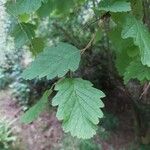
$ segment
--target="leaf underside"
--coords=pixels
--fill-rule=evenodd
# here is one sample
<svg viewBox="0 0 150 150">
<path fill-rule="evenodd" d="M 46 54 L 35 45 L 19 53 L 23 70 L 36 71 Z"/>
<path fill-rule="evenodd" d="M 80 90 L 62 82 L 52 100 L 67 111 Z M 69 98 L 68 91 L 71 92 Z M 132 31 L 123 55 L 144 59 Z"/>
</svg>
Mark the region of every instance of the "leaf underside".
<svg viewBox="0 0 150 150">
<path fill-rule="evenodd" d="M 55 89 L 58 93 L 56 95 L 53 99 L 52 105 L 54 106 L 58 106 L 57 117 L 59 120 L 63 120 L 63 128 L 65 132 L 71 132 L 72 136 L 76 136 L 79 138 L 87 139 L 93 137 L 96 133 L 96 126 L 99 122 L 99 118 L 103 118 L 103 114 L 100 108 L 104 107 L 104 103 L 99 99 L 105 97 L 104 93 L 99 90 L 92 87 L 92 83 L 88 82 L 90 81 L 83 80 L 79 78 L 71 79 L 73 78 L 67 78 L 57 83 Z"/>
</svg>

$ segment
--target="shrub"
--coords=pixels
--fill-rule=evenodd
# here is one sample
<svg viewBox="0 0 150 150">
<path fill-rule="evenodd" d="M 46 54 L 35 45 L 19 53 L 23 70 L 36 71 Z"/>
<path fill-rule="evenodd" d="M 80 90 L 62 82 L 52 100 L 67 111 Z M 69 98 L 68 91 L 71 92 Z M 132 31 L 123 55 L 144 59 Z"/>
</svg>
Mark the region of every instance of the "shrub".
<svg viewBox="0 0 150 150">
<path fill-rule="evenodd" d="M 11 80 L 8 74 L 5 74 L 3 70 L 1 68 L 0 70 L 0 90 L 2 90 L 6 88 L 9 84 L 10 82 L 11 84 Z"/>
<path fill-rule="evenodd" d="M 10 122 L 5 118 L 0 118 L 0 148 L 1 150 L 4 149 L 4 150 L 7 149 L 5 150 L 9 149 L 12 143 L 13 142 L 17 139 L 16 138 L 12 133 L 12 129 L 11 128 L 12 122 Z"/>
</svg>

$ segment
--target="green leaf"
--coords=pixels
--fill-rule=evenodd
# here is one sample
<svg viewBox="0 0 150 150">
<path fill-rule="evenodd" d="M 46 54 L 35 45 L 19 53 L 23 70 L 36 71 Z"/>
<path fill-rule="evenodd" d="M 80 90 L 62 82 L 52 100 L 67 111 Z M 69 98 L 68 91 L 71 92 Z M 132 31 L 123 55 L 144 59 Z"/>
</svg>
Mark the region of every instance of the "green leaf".
<svg viewBox="0 0 150 150">
<path fill-rule="evenodd" d="M 23 13 L 29 14 L 37 10 L 41 5 L 43 0 L 17 0 L 15 1 L 11 0 L 6 3 L 7 12 L 12 15 L 17 16 L 21 14 L 25 14 Z"/>
<path fill-rule="evenodd" d="M 103 11 L 118 12 L 126 12 L 131 11 L 131 7 L 129 2 L 127 2 L 124 0 L 125 1 L 115 0 L 108 0 L 110 1 L 106 0 L 102 0 L 99 4 L 99 8 L 98 9 Z"/>
<path fill-rule="evenodd" d="M 25 23 L 20 23 L 22 24 L 17 24 L 11 32 L 11 36 L 14 37 L 14 40 L 16 48 L 21 48 L 23 45 L 31 43 L 32 38 L 35 36 L 35 31 L 34 33 L 35 27 L 33 24 Z"/>
<path fill-rule="evenodd" d="M 52 90 L 47 90 L 44 94 L 42 98 L 32 107 L 24 114 L 21 116 L 21 122 L 23 123 L 27 123 L 27 124 L 32 122 L 37 119 L 42 111 L 44 111 L 44 110 L 48 103 L 48 98 L 52 92 Z"/>
<path fill-rule="evenodd" d="M 60 43 L 58 44 L 48 48 L 44 48 L 46 49 L 38 55 L 34 62 L 32 62 L 30 66 L 23 72 L 22 77 L 26 79 L 32 79 L 36 77 L 42 78 L 43 77 L 47 76 L 47 79 L 51 79 L 57 76 L 59 77 L 63 77 L 69 70 L 73 71 L 77 70 L 79 65 L 80 59 L 80 50 L 79 50 L 75 47 L 69 44 L 65 43 Z"/>
<path fill-rule="evenodd" d="M 34 38 L 31 42 L 30 46 L 30 50 L 34 56 L 35 56 L 41 52 L 43 51 L 45 45 L 44 40 L 43 38 L 37 37 L 38 38 Z"/>
<path fill-rule="evenodd" d="M 115 64 L 118 71 L 121 76 L 123 76 L 126 70 L 126 69 L 129 65 L 132 60 L 128 55 L 127 50 L 128 49 L 124 49 L 122 50 L 120 51 L 122 52 L 117 52 L 116 55 L 116 59 Z"/>
<path fill-rule="evenodd" d="M 123 28 L 122 34 L 122 38 L 126 39 L 127 38 L 133 38 L 134 42 L 135 45 L 139 47 L 140 50 L 141 60 L 143 64 L 143 65 L 147 65 L 150 66 L 150 34 L 146 27 L 143 24 L 143 23 L 137 20 L 133 17 L 132 18 L 131 16 L 126 18 L 126 23 Z"/>
<path fill-rule="evenodd" d="M 74 79 L 68 78 L 57 83 L 55 88 L 58 92 L 54 98 L 53 97 L 52 105 L 54 106 L 58 106 L 57 117 L 59 120 L 63 120 L 63 128 L 65 132 L 71 132 L 72 136 L 76 136 L 79 138 L 87 139 L 92 137 L 92 136 L 96 134 L 96 126 L 99 122 L 99 118 L 103 118 L 103 113 L 100 108 L 104 107 L 104 106 L 103 102 L 99 99 L 105 96 L 105 94 L 101 91 L 92 87 L 93 86 L 91 82 L 78 78 Z"/>
<path fill-rule="evenodd" d="M 140 60 L 134 60 L 134 62 L 133 60 L 127 68 L 124 74 L 124 82 L 126 83 L 131 79 L 137 79 L 142 82 L 146 81 L 150 81 L 150 67 L 145 66 L 142 64 Z"/>
<path fill-rule="evenodd" d="M 56 12 L 56 14 L 62 15 L 66 15 L 71 12 L 71 10 L 74 6 L 75 8 L 75 4 L 73 0 L 62 0 L 64 1 L 60 0 L 62 1 L 58 0 L 54 0 L 53 4 Z"/>
<path fill-rule="evenodd" d="M 82 4 L 87 0 L 47 0 L 47 3 L 42 4 L 42 6 L 38 9 L 37 13 L 41 19 L 42 18 L 45 17 L 51 14 L 52 12 L 54 16 L 55 13 L 55 17 L 58 16 L 62 18 L 65 18 L 69 16 L 69 14 L 73 12 L 73 10 L 74 10 L 79 7 L 83 5 Z"/>
<path fill-rule="evenodd" d="M 30 15 L 28 14 L 22 14 L 18 16 L 19 21 L 22 22 L 27 23 L 29 21 L 30 17 Z"/>
<path fill-rule="evenodd" d="M 133 41 L 130 39 L 125 39 L 127 40 L 123 39 L 122 40 L 121 33 L 122 29 L 121 28 L 117 26 L 118 27 L 116 27 L 112 30 L 109 32 L 109 37 L 112 43 L 115 48 L 116 51 L 117 49 L 117 52 L 120 52 L 130 46 L 133 45 Z"/>
<path fill-rule="evenodd" d="M 43 18 L 48 16 L 48 14 L 49 16 L 52 11 L 53 13 L 54 7 L 53 2 L 51 0 L 47 0 L 49 1 L 47 3 L 43 3 L 39 9 L 38 9 L 37 13 L 40 18 Z"/>
<path fill-rule="evenodd" d="M 116 54 L 116 58 L 115 63 L 117 70 L 121 76 L 123 76 L 125 72 L 126 69 L 129 65 L 132 60 L 132 58 L 137 56 L 139 53 L 139 48 L 137 47 L 133 44 L 133 40 L 129 39 L 122 39 L 121 36 L 121 31 L 122 31 L 121 27 L 116 26 L 118 27 L 114 28 L 110 33 L 109 31 L 109 37 L 111 40 L 115 50 Z"/>
<path fill-rule="evenodd" d="M 128 47 L 127 52 L 128 56 L 132 58 L 137 56 L 138 54 L 139 56 L 139 48 L 137 46 L 133 45 L 134 46 Z"/>
</svg>

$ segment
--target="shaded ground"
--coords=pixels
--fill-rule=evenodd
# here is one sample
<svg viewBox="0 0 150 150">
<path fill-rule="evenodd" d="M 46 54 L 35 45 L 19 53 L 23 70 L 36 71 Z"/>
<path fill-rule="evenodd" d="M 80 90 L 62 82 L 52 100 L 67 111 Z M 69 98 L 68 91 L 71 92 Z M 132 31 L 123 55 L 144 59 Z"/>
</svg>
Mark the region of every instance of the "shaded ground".
<svg viewBox="0 0 150 150">
<path fill-rule="evenodd" d="M 0 117 L 5 116 L 11 120 L 15 120 L 15 121 L 12 128 L 14 132 L 17 136 L 17 141 L 15 144 L 15 150 L 17 150 L 17 146 L 19 150 L 52 150 L 56 149 L 60 150 L 61 144 L 63 140 L 63 133 L 60 124 L 57 120 L 54 112 L 48 110 L 41 115 L 38 120 L 33 123 L 29 125 L 22 125 L 19 121 L 19 117 L 22 112 L 20 107 L 18 106 L 16 102 L 12 100 L 11 96 L 10 91 L 4 91 L 0 92 Z M 117 117 L 119 118 L 119 125 L 116 129 L 111 132 L 110 137 L 104 141 L 99 138 L 95 138 L 96 142 L 101 143 L 103 147 L 103 150 L 120 150 L 120 148 L 125 147 L 129 147 L 129 146 L 134 140 L 133 128 L 132 119 L 130 112 L 122 112 L 124 111 L 117 113 Z"/>
<path fill-rule="evenodd" d="M 10 91 L 4 91 L 0 93 L 0 117 L 3 116 L 4 116 L 11 120 L 15 120 L 13 124 L 13 130 L 14 132 L 17 136 L 17 142 L 14 144 L 19 146 L 18 150 L 50 150 L 54 148 L 57 144 L 59 147 L 59 144 L 58 144 L 62 136 L 62 131 L 60 125 L 55 116 L 55 113 L 53 112 L 44 112 L 38 120 L 33 123 L 29 125 L 22 125 L 19 121 L 19 117 L 22 112 L 20 107 L 16 104 L 16 102 L 11 99 L 11 96 Z M 16 146 L 15 149 L 16 150 Z"/>
</svg>

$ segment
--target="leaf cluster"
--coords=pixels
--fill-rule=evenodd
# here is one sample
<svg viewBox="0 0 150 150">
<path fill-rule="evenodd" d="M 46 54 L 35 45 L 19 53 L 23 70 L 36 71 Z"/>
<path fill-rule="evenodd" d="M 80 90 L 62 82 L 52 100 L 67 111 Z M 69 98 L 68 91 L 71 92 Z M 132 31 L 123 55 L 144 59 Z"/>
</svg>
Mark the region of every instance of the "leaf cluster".
<svg viewBox="0 0 150 150">
<path fill-rule="evenodd" d="M 96 134 L 96 126 L 99 122 L 99 119 L 103 117 L 102 109 L 104 105 L 101 99 L 106 95 L 101 91 L 94 88 L 91 82 L 76 77 L 74 72 L 80 67 L 81 57 L 91 46 L 93 44 L 97 45 L 101 39 L 106 40 L 107 49 L 110 49 L 109 44 L 112 43 L 116 57 L 115 64 L 119 74 L 123 77 L 125 84 L 131 79 L 137 79 L 143 82 L 150 81 L 150 34 L 146 26 L 142 21 L 143 13 L 143 7 L 141 2 L 133 0 L 113 0 L 109 1 L 105 0 L 100 1 L 74 0 L 28 0 L 16 0 L 16 2 L 9 0 L 6 4 L 7 11 L 17 22 L 11 32 L 11 34 L 14 38 L 16 47 L 19 48 L 25 45 L 29 45 L 31 51 L 35 57 L 35 59 L 23 73 L 22 78 L 31 80 L 37 78 L 41 79 L 45 76 L 49 81 L 55 78 L 60 79 L 53 85 L 50 91 L 54 89 L 57 93 L 52 100 L 52 105 L 58 107 L 57 114 L 57 118 L 62 122 L 64 131 L 69 132 L 74 136 L 81 138 L 90 138 Z M 48 17 L 48 22 L 53 19 L 64 23 L 62 25 L 69 24 L 67 28 L 71 30 L 72 33 L 77 33 L 70 36 L 70 32 L 55 22 L 52 24 L 56 29 L 62 31 L 57 33 L 60 38 L 62 33 L 68 38 L 58 39 L 55 33 L 55 39 L 51 40 L 53 44 L 49 44 L 51 35 L 53 29 L 46 30 L 43 34 L 38 30 L 41 22 Z M 33 121 L 45 107 L 48 101 L 48 98 L 51 92 L 46 91 L 41 100 L 24 115 L 22 121 L 28 123 Z M 79 29 L 75 25 L 78 21 L 73 22 L 74 28 L 67 22 L 71 21 L 80 20 L 81 25 L 93 26 L 85 32 L 79 32 Z M 96 18 L 90 25 L 84 24 L 85 17 L 84 13 L 88 12 L 90 9 L 93 13 L 92 18 Z M 93 37 L 89 41 L 85 48 L 81 48 L 83 42 L 89 36 Z M 77 39 L 79 33 L 82 33 L 82 37 L 87 37 L 80 40 Z M 86 33 L 87 32 L 93 33 L 94 35 Z M 40 36 L 44 34 L 48 36 Z"/>
</svg>

